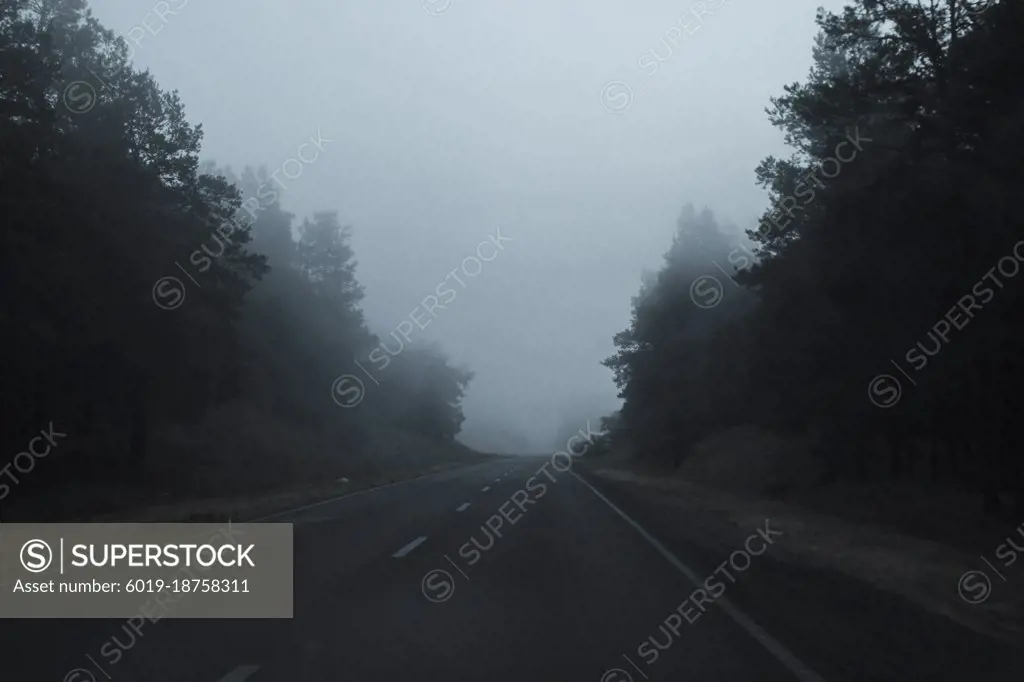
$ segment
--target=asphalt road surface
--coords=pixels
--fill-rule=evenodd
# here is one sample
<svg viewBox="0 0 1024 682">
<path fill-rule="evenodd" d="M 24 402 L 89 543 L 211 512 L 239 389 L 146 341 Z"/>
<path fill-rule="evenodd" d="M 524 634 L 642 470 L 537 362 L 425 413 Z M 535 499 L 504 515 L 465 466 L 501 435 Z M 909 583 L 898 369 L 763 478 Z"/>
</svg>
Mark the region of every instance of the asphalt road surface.
<svg viewBox="0 0 1024 682">
<path fill-rule="evenodd" d="M 357 494 L 261 520 L 295 523 L 295 617 L 291 620 L 164 620 L 143 625 L 138 635 L 120 621 L 0 621 L 0 679 L 16 682 L 163 682 L 516 681 L 625 682 L 683 680 L 702 682 L 853 682 L 937 680 L 1024 681 L 1024 648 L 994 642 L 898 598 L 837 574 L 778 562 L 771 554 L 777 530 L 768 519 L 740 545 L 690 544 L 677 531 L 686 518 L 671 518 L 644 498 L 652 493 L 581 477 L 562 460 L 523 457 L 490 462 Z"/>
</svg>

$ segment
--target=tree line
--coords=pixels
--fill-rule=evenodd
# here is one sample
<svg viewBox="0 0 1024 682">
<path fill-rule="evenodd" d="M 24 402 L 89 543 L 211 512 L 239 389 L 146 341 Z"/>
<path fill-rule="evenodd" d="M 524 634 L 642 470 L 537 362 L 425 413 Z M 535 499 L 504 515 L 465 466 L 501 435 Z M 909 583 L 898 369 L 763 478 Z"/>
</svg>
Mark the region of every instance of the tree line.
<svg viewBox="0 0 1024 682">
<path fill-rule="evenodd" d="M 750 252 L 709 212 L 685 208 L 663 269 L 649 276 L 634 304 L 630 327 L 615 337 L 616 354 L 607 360 L 624 403 L 608 425 L 643 458 L 666 467 L 678 466 L 702 438 L 731 427 L 751 424 L 782 434 L 821 433 L 821 445 L 815 453 L 823 480 L 916 480 L 967 486 L 983 493 L 985 510 L 998 512 L 1000 492 L 1016 492 L 1018 511 L 1024 508 L 1024 463 L 1013 426 L 1024 402 L 1018 386 L 1024 378 L 1019 322 L 1024 294 L 1024 231 L 1016 199 L 1024 172 L 1020 154 L 1024 137 L 1024 57 L 1019 37 L 1024 26 L 1024 4 L 997 0 L 856 0 L 836 14 L 819 9 L 812 67 L 806 81 L 788 85 L 765 112 L 795 152 L 788 158 L 766 157 L 756 170 L 757 183 L 771 194 L 770 206 L 748 234 Z"/>
<path fill-rule="evenodd" d="M 450 445 L 462 422 L 461 399 L 472 375 L 432 347 L 408 348 L 390 364 L 356 409 L 343 409 L 332 395 L 332 380 L 381 343 L 364 322 L 349 230 L 331 209 L 300 220 L 283 208 L 266 169 L 246 167 L 239 174 L 200 158 L 203 126 L 189 122 L 177 91 L 162 89 L 151 73 L 133 68 L 127 44 L 92 17 L 85 0 L 0 0 L 0 204 L 4 350 L 2 397 L 8 452 L 15 453 L 27 437 L 53 421 L 66 436 L 68 454 L 47 479 L 112 480 L 189 488 L 269 485 L 391 466 L 424 443 Z"/>
</svg>

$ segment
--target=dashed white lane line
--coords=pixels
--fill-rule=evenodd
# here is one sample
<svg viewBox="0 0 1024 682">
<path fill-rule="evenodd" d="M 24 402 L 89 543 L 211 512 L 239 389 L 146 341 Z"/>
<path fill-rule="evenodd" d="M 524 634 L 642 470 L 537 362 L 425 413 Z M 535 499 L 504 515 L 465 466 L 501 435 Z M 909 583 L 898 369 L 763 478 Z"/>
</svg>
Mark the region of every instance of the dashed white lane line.
<svg viewBox="0 0 1024 682">
<path fill-rule="evenodd" d="M 486 492 L 490 490 L 490 487 L 488 486 L 484 486 L 486 487 L 482 488 L 482 492 Z"/>
<path fill-rule="evenodd" d="M 456 511 L 461 512 L 468 508 L 470 505 L 469 501 L 459 506 L 456 510 Z"/>
<path fill-rule="evenodd" d="M 792 672 L 800 682 L 824 682 L 823 678 L 799 659 L 780 642 L 772 637 L 749 617 L 733 605 L 731 601 L 724 597 L 719 597 L 716 601 L 727 615 L 774 656 L 778 661 Z M 701 587 L 703 583 L 696 572 L 681 562 L 674 554 L 607 498 L 574 471 L 569 472 L 587 487 L 635 530 L 666 559 L 697 587 Z"/>
<path fill-rule="evenodd" d="M 421 544 L 427 540 L 427 536 L 420 536 L 393 554 L 393 558 L 401 558 L 407 555 Z"/>
<path fill-rule="evenodd" d="M 219 682 L 243 682 L 255 673 L 260 667 L 256 665 L 240 665 L 239 667 L 222 678 L 221 678 Z"/>
<path fill-rule="evenodd" d="M 376 493 L 385 489 L 442 477 L 450 474 L 448 471 L 436 473 L 391 483 L 350 493 L 294 508 L 289 509 L 245 521 L 248 523 L 265 522 L 272 519 L 277 519 L 283 516 L 291 515 L 309 509 L 337 502 L 344 499 Z M 485 465 L 474 465 L 474 467 L 481 467 Z"/>
</svg>

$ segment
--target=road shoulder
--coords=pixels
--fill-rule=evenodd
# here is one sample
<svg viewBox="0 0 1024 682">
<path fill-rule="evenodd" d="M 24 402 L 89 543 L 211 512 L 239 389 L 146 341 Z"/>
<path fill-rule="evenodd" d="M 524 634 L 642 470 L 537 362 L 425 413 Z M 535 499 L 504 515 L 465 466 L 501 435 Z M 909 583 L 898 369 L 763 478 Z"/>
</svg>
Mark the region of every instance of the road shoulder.
<svg viewBox="0 0 1024 682">
<path fill-rule="evenodd" d="M 894 673 L 927 679 L 1019 679 L 1024 665 L 1017 652 L 1022 641 L 1020 596 L 1011 583 L 997 582 L 985 602 L 972 605 L 959 596 L 958 581 L 963 573 L 984 563 L 960 550 L 813 513 L 784 503 L 745 498 L 629 473 L 583 465 L 579 472 L 658 538 L 710 574 L 750 533 L 766 524 L 783 532 L 771 549 L 743 579 L 729 587 L 729 597 L 816 667 L 827 680 L 843 679 L 845 670 L 866 671 L 860 679 L 894 679 Z"/>
</svg>

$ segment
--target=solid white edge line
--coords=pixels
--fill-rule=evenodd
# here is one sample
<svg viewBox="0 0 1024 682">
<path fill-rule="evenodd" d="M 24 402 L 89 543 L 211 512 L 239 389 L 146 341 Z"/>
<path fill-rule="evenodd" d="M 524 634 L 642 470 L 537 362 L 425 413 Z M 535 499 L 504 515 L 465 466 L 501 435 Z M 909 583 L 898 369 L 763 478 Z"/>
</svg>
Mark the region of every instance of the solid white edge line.
<svg viewBox="0 0 1024 682">
<path fill-rule="evenodd" d="M 427 536 L 421 536 L 412 541 L 392 555 L 393 558 L 401 558 L 407 555 L 417 547 L 427 540 Z"/>
<path fill-rule="evenodd" d="M 461 512 L 468 508 L 470 506 L 470 502 L 465 502 L 456 509 L 457 512 Z"/>
<path fill-rule="evenodd" d="M 823 678 L 799 659 L 780 642 L 770 635 L 723 596 L 715 600 L 730 618 L 763 646 L 802 682 L 824 682 Z M 696 572 L 684 564 L 667 548 L 589 483 L 575 472 L 570 470 L 571 474 L 587 487 L 635 530 L 694 585 L 699 588 L 704 586 Z"/>
</svg>

